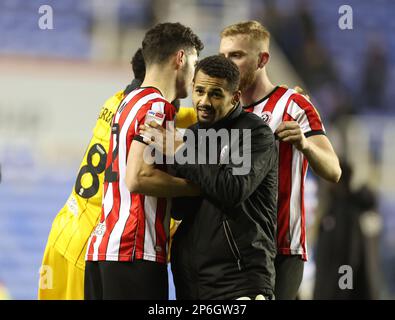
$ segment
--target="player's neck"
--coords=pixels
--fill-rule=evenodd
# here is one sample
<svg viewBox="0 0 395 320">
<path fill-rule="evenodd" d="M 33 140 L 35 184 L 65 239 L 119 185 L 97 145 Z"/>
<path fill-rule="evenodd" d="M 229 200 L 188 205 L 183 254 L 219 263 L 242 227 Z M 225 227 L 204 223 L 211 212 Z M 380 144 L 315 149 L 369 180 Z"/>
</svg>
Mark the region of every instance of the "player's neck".
<svg viewBox="0 0 395 320">
<path fill-rule="evenodd" d="M 265 68 L 261 73 L 257 75 L 256 80 L 251 86 L 242 92 L 240 102 L 241 100 L 241 105 L 245 106 L 250 105 L 258 101 L 270 93 L 276 87 L 271 82 L 268 77 Z"/>
<path fill-rule="evenodd" d="M 168 72 L 162 68 L 153 67 L 149 70 L 147 70 L 143 83 L 142 82 L 141 87 L 154 87 L 158 89 L 167 101 L 173 101 L 176 97 L 176 88 L 175 90 L 176 75 L 171 72 Z"/>
</svg>

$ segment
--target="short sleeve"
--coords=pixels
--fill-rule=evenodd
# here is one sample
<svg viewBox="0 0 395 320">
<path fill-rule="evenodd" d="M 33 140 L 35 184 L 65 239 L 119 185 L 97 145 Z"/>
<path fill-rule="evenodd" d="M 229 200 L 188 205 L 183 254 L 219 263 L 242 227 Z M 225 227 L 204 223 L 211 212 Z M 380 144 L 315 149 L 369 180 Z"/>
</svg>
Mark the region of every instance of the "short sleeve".
<svg viewBox="0 0 395 320">
<path fill-rule="evenodd" d="M 311 135 L 325 134 L 325 129 L 320 116 L 317 110 L 309 100 L 302 95 L 298 94 L 294 94 L 290 99 L 291 100 L 287 109 L 287 113 L 298 123 L 306 137 L 313 136 Z"/>
<path fill-rule="evenodd" d="M 138 129 L 140 125 L 145 123 L 146 118 L 149 116 L 152 120 L 156 121 L 161 124 L 166 129 L 166 123 L 170 121 L 174 121 L 175 116 L 176 112 L 176 108 L 173 105 L 162 99 L 156 99 L 151 101 L 139 109 L 136 115 L 135 128 L 136 134 L 133 139 L 143 143 L 143 137 L 139 133 L 139 129 Z"/>
</svg>

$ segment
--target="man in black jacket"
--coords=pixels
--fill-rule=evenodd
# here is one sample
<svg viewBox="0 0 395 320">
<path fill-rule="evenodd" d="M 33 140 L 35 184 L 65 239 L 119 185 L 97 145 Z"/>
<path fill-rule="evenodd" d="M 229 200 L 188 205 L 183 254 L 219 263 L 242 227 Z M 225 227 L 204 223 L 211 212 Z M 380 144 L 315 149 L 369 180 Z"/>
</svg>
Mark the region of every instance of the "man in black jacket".
<svg viewBox="0 0 395 320">
<path fill-rule="evenodd" d="M 204 58 L 196 67 L 193 90 L 193 104 L 197 111 L 198 121 L 186 134 L 186 142 L 174 141 L 177 151 L 173 168 L 178 176 L 191 180 L 201 188 L 201 197 L 174 199 L 172 211 L 176 219 L 183 219 L 181 224 L 175 235 L 171 253 L 171 262 L 176 290 L 177 299 L 228 299 L 247 298 L 254 299 L 258 296 L 262 298 L 271 298 L 273 294 L 275 273 L 274 269 L 276 226 L 277 180 L 277 153 L 273 134 L 269 127 L 256 115 L 244 112 L 238 102 L 240 96 L 239 85 L 239 71 L 234 63 L 221 55 Z M 146 139 L 147 144 L 154 144 L 169 156 L 173 152 L 161 147 L 159 140 L 166 146 L 165 135 L 168 140 L 174 134 L 170 128 L 166 131 L 152 123 L 150 128 L 142 128 L 143 135 L 154 140 Z M 159 138 L 158 131 L 164 136 Z M 218 146 L 218 139 L 223 143 Z"/>
</svg>

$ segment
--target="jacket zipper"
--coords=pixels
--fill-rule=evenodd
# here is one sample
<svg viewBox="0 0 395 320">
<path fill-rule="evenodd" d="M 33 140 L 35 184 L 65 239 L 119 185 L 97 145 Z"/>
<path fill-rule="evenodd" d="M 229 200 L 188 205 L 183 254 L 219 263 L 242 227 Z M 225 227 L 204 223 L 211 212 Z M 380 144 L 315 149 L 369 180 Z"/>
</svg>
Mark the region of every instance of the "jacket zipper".
<svg viewBox="0 0 395 320">
<path fill-rule="evenodd" d="M 239 271 L 243 270 L 242 269 L 241 262 L 241 257 L 240 252 L 235 241 L 229 225 L 227 220 L 223 220 L 223 225 L 225 233 L 228 243 L 233 255 L 236 260 L 238 267 Z"/>
</svg>

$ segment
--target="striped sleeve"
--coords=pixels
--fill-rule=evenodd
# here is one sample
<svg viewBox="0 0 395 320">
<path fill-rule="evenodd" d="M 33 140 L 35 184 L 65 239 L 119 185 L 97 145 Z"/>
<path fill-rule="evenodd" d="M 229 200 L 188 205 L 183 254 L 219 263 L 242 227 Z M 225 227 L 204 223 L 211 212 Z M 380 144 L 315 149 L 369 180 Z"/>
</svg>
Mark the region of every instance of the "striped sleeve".
<svg viewBox="0 0 395 320">
<path fill-rule="evenodd" d="M 302 95 L 298 94 L 293 94 L 290 98 L 290 102 L 288 107 L 287 112 L 294 120 L 298 122 L 302 130 L 306 137 L 314 135 L 325 134 L 325 129 L 318 112 L 311 102 Z"/>
<path fill-rule="evenodd" d="M 133 129 L 136 134 L 133 139 L 146 144 L 143 140 L 143 137 L 139 133 L 138 127 L 142 124 L 144 124 L 147 113 L 150 110 L 154 111 L 159 114 L 164 115 L 164 120 L 162 125 L 165 129 L 167 121 L 173 121 L 175 117 L 176 110 L 174 106 L 167 102 L 162 99 L 155 99 L 146 104 L 143 108 L 140 109 L 136 116 L 136 119 L 134 123 Z"/>
<path fill-rule="evenodd" d="M 171 104 L 167 102 L 165 102 L 164 108 L 164 112 L 166 117 L 165 118 L 165 122 L 170 121 L 174 121 L 175 119 L 176 112 L 176 108 Z"/>
</svg>

